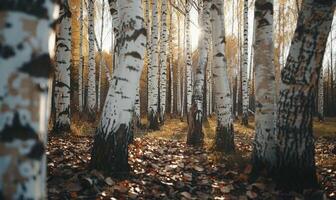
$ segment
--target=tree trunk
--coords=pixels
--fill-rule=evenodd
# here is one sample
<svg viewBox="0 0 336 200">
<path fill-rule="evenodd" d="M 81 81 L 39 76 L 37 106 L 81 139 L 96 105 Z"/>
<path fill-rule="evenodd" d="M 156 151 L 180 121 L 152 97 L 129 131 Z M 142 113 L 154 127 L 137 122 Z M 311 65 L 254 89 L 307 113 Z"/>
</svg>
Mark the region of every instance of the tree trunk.
<svg viewBox="0 0 336 200">
<path fill-rule="evenodd" d="M 242 91 L 243 107 L 242 124 L 245 126 L 249 125 L 248 124 L 248 110 L 249 102 L 248 93 L 248 78 L 247 74 L 248 62 L 248 0 L 244 0 L 244 36 L 243 41 L 244 39 L 243 48 L 243 56 L 242 75 Z"/>
<path fill-rule="evenodd" d="M 186 13 L 185 20 L 186 22 L 185 27 L 186 55 L 186 59 L 185 63 L 186 63 L 185 67 L 186 73 L 185 80 L 186 88 L 185 86 L 186 104 L 186 108 L 185 112 L 186 114 L 191 107 L 192 99 L 192 50 L 190 32 L 190 23 L 191 23 L 190 19 L 190 15 L 191 5 L 189 0 L 187 0 L 186 5 Z"/>
<path fill-rule="evenodd" d="M 79 111 L 80 113 L 83 112 L 84 99 L 83 98 L 83 66 L 84 62 L 83 53 L 83 0 L 80 0 L 80 19 L 79 17 L 80 28 L 79 49 L 79 57 L 78 76 L 78 89 L 79 107 Z"/>
<path fill-rule="evenodd" d="M 178 33 L 177 39 L 178 41 L 178 46 L 177 63 L 177 77 L 176 75 L 177 83 L 177 114 L 180 115 L 181 113 L 181 72 L 180 74 L 181 68 L 180 63 L 181 55 L 180 50 L 181 52 L 180 44 L 181 46 L 181 30 L 180 19 L 179 15 L 177 15 Z"/>
<path fill-rule="evenodd" d="M 161 41 L 160 48 L 160 95 L 159 93 L 160 99 L 160 122 L 163 123 L 164 121 L 165 114 L 166 110 L 166 106 L 167 78 L 167 49 L 168 43 L 167 22 L 167 14 L 168 10 L 167 0 L 162 0 L 161 13 L 161 34 L 160 43 Z"/>
<path fill-rule="evenodd" d="M 99 113 L 101 110 L 101 87 L 102 77 L 103 59 L 103 50 L 102 52 L 103 44 L 103 39 L 104 21 L 104 16 L 105 4 L 105 0 L 103 0 L 102 3 L 102 8 L 101 25 L 100 43 L 99 56 L 100 54 L 99 69 L 98 87 L 97 104 L 97 109 Z"/>
<path fill-rule="evenodd" d="M 57 31 L 56 44 L 56 57 L 55 80 L 55 92 L 54 90 L 55 113 L 56 117 L 54 126 L 53 131 L 61 134 L 70 131 L 70 85 L 71 47 L 71 20 L 70 22 L 71 15 L 69 6 L 68 1 L 64 1 L 61 5 L 59 23 L 59 30 Z"/>
<path fill-rule="evenodd" d="M 36 1 L 31 1 L 19 0 L 14 3 L 10 0 L 4 0 L 1 2 L 0 33 L 1 42 L 0 61 L 0 72 L 1 76 L 0 83 L 0 157 L 0 199 L 47 199 L 46 176 L 46 156 L 45 151 L 47 140 L 47 131 L 50 103 L 50 73 L 52 69 L 51 62 L 48 50 L 49 45 L 48 41 L 55 41 L 55 38 L 49 38 L 53 31 L 50 25 L 55 21 L 54 16 L 56 5 L 49 0 L 45 0 L 43 4 Z"/>
<path fill-rule="evenodd" d="M 232 107 L 232 100 L 231 96 L 229 83 L 227 75 L 227 66 L 224 49 L 225 51 L 224 18 L 223 7 L 224 1 L 222 0 L 214 0 L 211 6 L 212 37 L 213 59 L 213 73 L 214 87 L 215 99 L 217 118 L 217 123 L 215 143 L 215 149 L 221 151 L 230 152 L 234 151 L 234 134 L 233 130 Z"/>
<path fill-rule="evenodd" d="M 279 102 L 278 107 L 278 115 L 276 131 L 278 143 L 278 158 L 277 165 L 274 171 L 274 177 L 280 188 L 287 189 L 292 189 L 300 191 L 305 188 L 317 187 L 317 182 L 314 152 L 314 142 L 312 124 L 315 94 L 318 78 L 327 41 L 327 37 L 331 27 L 336 2 L 332 0 L 323 1 L 309 0 L 304 0 L 302 6 L 293 40 L 292 41 L 287 62 L 282 71 L 282 78 Z"/>
<path fill-rule="evenodd" d="M 155 130 L 159 129 L 159 122 L 158 101 L 159 96 L 158 91 L 159 87 L 158 78 L 158 27 L 158 2 L 156 1 L 152 1 L 152 18 L 151 45 L 152 45 L 151 50 L 152 48 L 149 70 L 149 100 L 148 98 L 149 104 L 148 117 L 149 129 Z"/>
<path fill-rule="evenodd" d="M 324 121 L 324 72 L 323 74 L 324 70 L 323 67 L 321 67 L 320 72 L 320 76 L 318 86 L 318 110 L 317 108 L 318 113 L 318 117 L 320 121 Z"/>
<path fill-rule="evenodd" d="M 200 2 L 202 8 L 199 12 L 200 17 L 198 18 L 202 20 L 199 24 L 201 29 L 201 34 L 199 40 L 199 46 L 200 50 L 199 61 L 196 71 L 195 83 L 193 93 L 193 102 L 192 106 L 189 111 L 188 123 L 188 127 L 187 144 L 194 145 L 202 145 L 203 143 L 204 134 L 202 128 L 203 117 L 204 113 L 203 105 L 204 95 L 203 97 L 204 91 L 204 85 L 205 71 L 208 61 L 209 42 L 210 22 L 210 4 L 208 1 Z"/>
<path fill-rule="evenodd" d="M 87 103 L 86 107 L 87 109 L 87 113 L 91 121 L 96 119 L 96 107 L 97 109 L 96 100 L 96 77 L 95 56 L 95 49 L 94 28 L 94 0 L 88 0 L 88 24 L 89 44 L 89 63 L 88 80 L 88 84 Z"/>
<path fill-rule="evenodd" d="M 255 5 L 255 22 L 254 45 L 255 51 L 254 55 L 255 75 L 255 98 L 256 102 L 255 113 L 255 136 L 253 144 L 253 155 L 252 153 L 253 166 L 256 172 L 267 166 L 272 168 L 276 160 L 275 155 L 276 146 L 274 130 L 275 124 L 275 97 L 276 93 L 275 82 L 275 67 L 273 63 L 274 42 L 273 41 L 273 0 L 256 0 Z"/>
<path fill-rule="evenodd" d="M 134 112 L 133 108 L 136 96 L 136 92 L 140 79 L 141 72 L 143 65 L 144 54 L 146 45 L 146 30 L 144 22 L 141 1 L 135 0 L 119 0 L 117 5 L 120 23 L 119 27 L 120 33 L 117 43 L 119 51 L 118 60 L 118 66 L 115 70 L 113 79 L 107 97 L 95 138 L 93 146 L 91 165 L 95 168 L 109 174 L 122 176 L 129 173 L 128 156 L 128 144 L 131 128 L 132 117 Z"/>
</svg>

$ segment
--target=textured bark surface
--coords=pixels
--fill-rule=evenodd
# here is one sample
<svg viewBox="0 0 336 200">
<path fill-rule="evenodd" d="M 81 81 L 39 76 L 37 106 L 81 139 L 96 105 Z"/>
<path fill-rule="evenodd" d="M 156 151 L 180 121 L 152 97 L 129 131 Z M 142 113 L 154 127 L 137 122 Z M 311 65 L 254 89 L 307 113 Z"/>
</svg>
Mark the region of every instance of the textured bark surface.
<svg viewBox="0 0 336 200">
<path fill-rule="evenodd" d="M 84 103 L 83 86 L 83 66 L 84 62 L 83 51 L 83 13 L 83 0 L 80 0 L 80 15 L 79 20 L 80 26 L 79 51 L 79 56 L 78 75 L 78 96 L 79 100 L 78 102 L 79 108 L 79 112 L 82 112 L 83 110 Z"/>
<path fill-rule="evenodd" d="M 198 65 L 196 69 L 196 75 L 194 84 L 193 97 L 193 102 L 192 106 L 189 111 L 188 124 L 188 128 L 187 143 L 193 145 L 197 145 L 203 143 L 204 134 L 202 128 L 202 124 L 204 116 L 203 102 L 204 96 L 204 85 L 205 71 L 208 59 L 209 42 L 210 22 L 210 5 L 209 1 L 204 1 L 198 4 L 202 6 L 202 10 L 199 12 L 201 16 L 199 18 L 203 21 L 200 21 L 201 33 L 199 40 L 199 44 L 200 52 L 199 61 Z"/>
<path fill-rule="evenodd" d="M 48 88 L 49 74 L 51 71 L 51 63 L 49 53 L 49 43 L 53 49 L 55 38 L 49 38 L 52 32 L 51 25 L 54 20 L 55 4 L 48 0 L 38 1 L 31 1 L 19 0 L 14 3 L 10 0 L 3 0 L 0 4 L 0 44 L 1 48 L 0 55 L 0 130 L 0 199 L 46 199 L 46 163 L 45 146 L 47 139 L 46 133 L 49 113 L 50 100 L 48 97 Z"/>
<path fill-rule="evenodd" d="M 69 6 L 68 1 L 64 1 L 61 5 L 59 16 L 59 25 L 56 37 L 56 59 L 54 92 L 55 112 L 56 117 L 54 126 L 53 131 L 61 134 L 70 131 L 70 78 L 71 56 L 71 15 Z"/>
<path fill-rule="evenodd" d="M 160 48 L 160 98 L 160 110 L 159 108 L 160 116 L 160 122 L 163 123 L 166 110 L 166 103 L 167 83 L 167 51 L 168 43 L 167 22 L 167 14 L 168 10 L 167 0 L 162 0 L 161 13 L 161 27 Z"/>
<path fill-rule="evenodd" d="M 244 34 L 243 43 L 243 63 L 241 72 L 242 74 L 242 103 L 243 107 L 242 124 L 245 126 L 249 125 L 248 124 L 248 116 L 249 100 L 248 81 L 248 33 L 248 0 L 244 0 L 244 31 L 243 36 Z"/>
<path fill-rule="evenodd" d="M 333 0 L 320 1 L 312 0 L 304 0 L 302 6 L 299 16 L 297 26 L 291 46 L 287 62 L 282 71 L 282 79 L 278 107 L 278 115 L 276 131 L 278 143 L 278 159 L 276 168 L 273 173 L 280 188 L 300 190 L 317 186 L 317 182 L 314 152 L 314 142 L 312 125 L 314 102 L 315 95 L 319 74 L 326 45 L 328 33 L 329 33 L 336 4 Z"/>
<path fill-rule="evenodd" d="M 186 113 L 191 108 L 192 98 L 192 48 L 191 43 L 190 26 L 191 22 L 190 15 L 191 6 L 190 1 L 187 1 L 186 4 L 186 11 L 185 22 L 186 20 L 185 29 L 185 39 L 186 51 L 185 69 L 186 71 L 185 76 L 185 80 L 186 88 L 185 86 L 186 104 Z"/>
<path fill-rule="evenodd" d="M 275 98 L 276 94 L 275 83 L 275 67 L 273 63 L 273 54 L 274 50 L 273 35 L 273 0 L 256 0 L 255 5 L 255 22 L 254 45 L 255 51 L 254 55 L 255 75 L 255 99 L 256 103 L 255 110 L 255 136 L 253 144 L 253 152 L 252 157 L 254 170 L 258 171 L 267 166 L 273 168 L 276 160 L 275 150 L 276 152 L 275 132 Z"/>
<path fill-rule="evenodd" d="M 88 0 L 88 24 L 89 44 L 89 59 L 88 80 L 88 91 L 87 95 L 86 108 L 88 116 L 93 120 L 96 118 L 96 107 L 97 109 L 96 100 L 96 77 L 95 56 L 95 49 L 94 28 L 94 0 Z"/>
<path fill-rule="evenodd" d="M 158 76 L 158 63 L 159 65 L 158 58 L 159 54 L 158 45 L 158 2 L 156 1 L 152 1 L 152 15 L 151 40 L 151 57 L 149 66 L 148 89 L 148 101 L 149 105 L 148 114 L 149 129 L 157 130 L 159 127 L 159 122 L 158 101 L 159 96 L 158 91 L 159 87 Z"/>
<path fill-rule="evenodd" d="M 128 163 L 128 143 L 130 140 L 131 125 L 134 112 L 134 105 L 143 65 L 144 55 L 146 44 L 146 31 L 141 1 L 135 0 L 120 0 L 117 4 L 119 18 L 120 22 L 119 26 L 120 34 L 117 41 L 118 51 L 118 61 L 108 93 L 105 103 L 93 146 L 91 165 L 92 167 L 112 175 L 122 175 L 127 174 L 129 170 Z"/>
<path fill-rule="evenodd" d="M 217 128 L 215 142 L 215 148 L 221 151 L 230 152 L 234 151 L 234 143 L 233 139 L 234 133 L 233 129 L 232 108 L 232 100 L 230 88 L 228 79 L 227 74 L 227 66 L 224 49 L 225 49 L 224 21 L 223 4 L 223 0 L 212 0 L 211 11 L 212 34 L 213 62 L 212 74 L 214 83 L 214 95 L 216 107 L 217 121 Z"/>
</svg>

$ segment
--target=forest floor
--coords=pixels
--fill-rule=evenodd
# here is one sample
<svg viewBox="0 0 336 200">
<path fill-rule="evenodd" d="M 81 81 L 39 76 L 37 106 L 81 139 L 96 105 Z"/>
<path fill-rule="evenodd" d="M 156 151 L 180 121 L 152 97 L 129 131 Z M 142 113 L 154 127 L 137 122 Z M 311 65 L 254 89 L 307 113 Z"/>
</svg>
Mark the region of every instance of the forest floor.
<svg viewBox="0 0 336 200">
<path fill-rule="evenodd" d="M 186 145 L 187 123 L 177 119 L 167 119 L 165 124 L 161 127 L 160 131 L 149 132 L 145 130 L 138 130 L 134 143 L 130 145 L 129 161 L 132 170 L 130 176 L 125 180 L 120 180 L 105 176 L 96 170 L 89 170 L 88 165 L 90 158 L 90 150 L 93 140 L 94 126 L 89 124 L 78 124 L 72 128 L 73 136 L 50 136 L 48 144 L 48 199 L 237 199 L 241 200 L 250 199 L 304 199 L 307 195 L 315 199 L 321 199 L 316 196 L 324 194 L 331 199 L 336 199 L 336 119 L 326 119 L 324 123 L 314 122 L 314 129 L 316 136 L 316 160 L 318 172 L 318 178 L 321 184 L 322 191 L 306 191 L 302 194 L 277 191 L 273 182 L 269 179 L 261 178 L 252 183 L 247 182 L 251 167 L 249 163 L 254 129 L 252 120 L 248 127 L 242 127 L 239 123 L 235 123 L 235 138 L 236 152 L 230 155 L 214 152 L 211 147 L 215 134 L 215 119 L 210 119 L 205 125 L 205 148 L 194 148 Z"/>
</svg>

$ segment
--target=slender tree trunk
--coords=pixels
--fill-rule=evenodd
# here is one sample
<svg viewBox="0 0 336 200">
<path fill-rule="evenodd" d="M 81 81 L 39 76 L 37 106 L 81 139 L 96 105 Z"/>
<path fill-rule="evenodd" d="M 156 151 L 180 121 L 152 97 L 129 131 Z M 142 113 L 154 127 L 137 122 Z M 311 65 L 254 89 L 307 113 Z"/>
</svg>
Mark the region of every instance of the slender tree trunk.
<svg viewBox="0 0 336 200">
<path fill-rule="evenodd" d="M 144 54 L 146 45 L 146 30 L 144 22 L 141 1 L 135 0 L 118 0 L 118 11 L 120 22 L 119 26 L 120 34 L 117 43 L 119 49 L 118 66 L 115 70 L 113 79 L 109 90 L 95 138 L 93 146 L 91 165 L 97 169 L 113 175 L 123 175 L 128 174 L 129 170 L 128 159 L 128 144 L 130 133 L 132 117 L 134 112 L 133 108 L 136 96 L 136 92 L 140 79 L 141 72 L 143 65 Z"/>
<path fill-rule="evenodd" d="M 216 150 L 228 152 L 234 151 L 234 139 L 233 141 L 234 134 L 233 130 L 232 107 L 232 100 L 230 90 L 229 82 L 227 74 L 227 66 L 224 49 L 225 49 L 224 21 L 224 15 L 223 11 L 224 7 L 224 0 L 213 0 L 211 7 L 212 36 L 213 60 L 213 71 L 214 87 L 215 99 L 217 118 L 217 126 L 216 131 L 215 146 Z"/>
<path fill-rule="evenodd" d="M 79 17 L 80 28 L 79 49 L 79 54 L 78 79 L 78 89 L 79 107 L 79 111 L 80 113 L 83 112 L 84 99 L 83 98 L 83 66 L 84 62 L 83 53 L 83 0 L 80 0 L 80 19 Z"/>
<path fill-rule="evenodd" d="M 180 117 L 181 111 L 181 72 L 180 74 L 181 68 L 180 62 L 181 58 L 181 47 L 180 49 L 181 41 L 181 30 L 180 19 L 179 15 L 177 15 L 178 33 L 178 46 L 177 63 L 177 97 L 177 113 Z"/>
<path fill-rule="evenodd" d="M 54 126 L 53 131 L 57 133 L 64 133 L 70 131 L 70 85 L 71 47 L 71 22 L 70 20 L 71 16 L 70 9 L 68 5 L 68 0 L 61 4 L 59 24 L 59 29 L 57 33 L 56 44 L 56 53 L 55 88 L 54 95 L 55 109 L 56 117 Z"/>
<path fill-rule="evenodd" d="M 242 91 L 243 107 L 242 124 L 245 126 L 249 125 L 248 124 L 248 110 L 249 102 L 248 93 L 248 78 L 247 74 L 248 62 L 248 0 L 244 0 L 244 36 L 243 41 L 244 39 L 243 48 L 243 56 L 242 75 Z"/>
<path fill-rule="evenodd" d="M 199 12 L 199 19 L 201 19 L 199 24 L 201 29 L 200 33 L 201 33 L 199 40 L 199 51 L 200 53 L 199 58 L 199 62 L 196 71 L 195 83 L 193 93 L 193 102 L 192 106 L 189 111 L 188 124 L 188 131 L 187 144 L 194 145 L 202 145 L 203 143 L 204 134 L 202 128 L 203 117 L 204 113 L 203 105 L 204 95 L 203 97 L 204 91 L 204 83 L 205 71 L 208 61 L 209 42 L 210 22 L 210 4 L 208 1 L 200 2 L 202 8 Z"/>
<path fill-rule="evenodd" d="M 113 41 L 114 46 L 110 48 L 114 49 L 113 50 L 112 57 L 113 67 L 112 65 L 113 71 L 115 70 L 118 58 L 116 57 L 118 53 L 117 50 L 117 46 L 115 45 L 117 40 L 119 36 L 119 20 L 117 8 L 117 0 L 108 0 L 109 4 L 110 11 L 112 18 L 112 26 L 113 32 L 114 38 L 113 36 L 114 42 Z"/>
<path fill-rule="evenodd" d="M 170 111 L 171 117 L 174 113 L 174 96 L 175 98 L 174 91 L 174 46 L 173 42 L 174 38 L 173 27 L 173 8 L 170 4 L 169 6 L 169 25 L 170 23 L 169 32 L 169 60 L 170 78 Z"/>
<path fill-rule="evenodd" d="M 167 48 L 168 44 L 167 21 L 167 14 L 168 10 L 167 0 L 162 0 L 161 13 L 161 32 L 160 43 L 161 41 L 160 48 L 160 122 L 163 123 L 166 110 L 166 103 L 167 83 Z"/>
<path fill-rule="evenodd" d="M 104 16 L 105 4 L 105 0 L 103 0 L 102 3 L 102 8 L 101 25 L 100 43 L 100 47 L 99 56 L 100 54 L 99 69 L 98 89 L 97 102 L 97 109 L 100 113 L 101 109 L 101 82 L 102 76 L 103 58 L 103 54 L 102 50 L 103 46 L 103 39 L 104 21 Z"/>
<path fill-rule="evenodd" d="M 159 129 L 159 119 L 158 104 L 159 96 L 158 91 L 159 87 L 158 78 L 158 53 L 158 2 L 156 1 L 152 1 L 152 28 L 151 37 L 152 45 L 151 62 L 149 68 L 149 105 L 148 116 L 149 128 L 155 130 Z"/>
<path fill-rule="evenodd" d="M 317 108 L 318 113 L 318 117 L 320 121 L 324 121 L 324 72 L 323 74 L 324 70 L 323 67 L 321 67 L 320 72 L 320 76 L 318 86 L 318 110 Z"/>
<path fill-rule="evenodd" d="M 48 48 L 48 41 L 55 41 L 55 38 L 49 38 L 53 31 L 50 25 L 54 22 L 54 14 L 56 6 L 53 1 L 47 0 L 42 4 L 40 2 L 20 0 L 14 2 L 9 0 L 1 0 L 0 35 L 1 40 L 0 63 L 0 72 L 1 76 L 0 83 L 0 157 L 0 199 L 47 199 L 46 190 L 46 156 L 45 151 L 47 140 L 47 129 L 49 114 L 51 92 L 49 89 L 51 85 L 50 74 L 52 68 Z"/>
<path fill-rule="evenodd" d="M 266 166 L 273 168 L 276 160 L 275 156 L 276 146 L 274 130 L 275 124 L 275 96 L 276 92 L 275 83 L 275 67 L 273 63 L 274 42 L 273 41 L 273 0 L 256 0 L 255 5 L 255 22 L 254 45 L 255 51 L 254 55 L 255 75 L 255 98 L 256 102 L 255 115 L 255 136 L 253 144 L 253 155 L 252 153 L 253 167 L 257 172 Z"/>
<path fill-rule="evenodd" d="M 317 186 L 317 182 L 314 152 L 314 142 L 312 124 L 315 95 L 319 74 L 326 45 L 328 34 L 330 30 L 336 3 L 332 0 L 323 1 L 309 0 L 304 0 L 303 2 L 296 29 L 287 60 L 286 64 L 282 71 L 282 78 L 279 102 L 278 107 L 278 115 L 276 131 L 279 148 L 277 153 L 278 157 L 277 165 L 274 171 L 274 177 L 280 188 L 300 190 Z"/>
<path fill-rule="evenodd" d="M 187 0 L 186 5 L 186 14 L 185 19 L 186 17 L 185 31 L 186 51 L 186 63 L 185 67 L 186 73 L 185 81 L 186 86 L 185 90 L 186 100 L 186 108 L 185 113 L 187 113 L 191 107 L 192 99 L 192 48 L 191 44 L 190 27 L 190 23 L 191 23 L 190 19 L 190 15 L 191 5 L 189 0 Z"/>
<path fill-rule="evenodd" d="M 146 59 L 147 69 L 147 116 L 150 112 L 150 105 L 149 101 L 151 97 L 151 91 L 149 88 L 151 81 L 151 70 L 148 68 L 150 68 L 151 60 L 151 52 L 152 54 L 151 45 L 151 31 L 150 14 L 149 16 L 150 8 L 150 1 L 148 0 L 144 0 L 144 4 L 146 5 L 145 17 L 147 29 L 147 42 L 146 55 L 147 61 Z"/>
<path fill-rule="evenodd" d="M 88 24 L 89 44 L 89 61 L 88 82 L 88 86 L 87 103 L 86 108 L 87 106 L 87 113 L 89 117 L 92 121 L 96 119 L 96 111 L 97 107 L 96 102 L 96 77 L 95 56 L 95 49 L 94 28 L 94 0 L 88 0 Z"/>
</svg>

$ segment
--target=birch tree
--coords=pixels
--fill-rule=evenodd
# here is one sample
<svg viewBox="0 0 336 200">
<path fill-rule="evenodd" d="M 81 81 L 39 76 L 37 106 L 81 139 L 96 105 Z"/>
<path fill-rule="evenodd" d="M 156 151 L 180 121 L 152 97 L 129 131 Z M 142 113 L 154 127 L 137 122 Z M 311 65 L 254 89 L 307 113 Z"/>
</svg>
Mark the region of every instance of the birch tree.
<svg viewBox="0 0 336 200">
<path fill-rule="evenodd" d="M 210 29 L 210 2 L 206 0 L 200 0 L 198 4 L 202 7 L 199 13 L 200 17 L 198 18 L 201 19 L 199 24 L 201 28 L 200 32 L 201 34 L 198 41 L 199 45 L 199 52 L 200 52 L 198 65 L 196 69 L 196 75 L 194 84 L 193 97 L 193 102 L 192 106 L 189 111 L 188 135 L 187 140 L 187 144 L 198 145 L 203 143 L 204 134 L 202 130 L 202 122 L 205 114 L 204 112 L 203 105 L 204 93 L 205 71 L 208 60 L 209 43 Z"/>
<path fill-rule="evenodd" d="M 215 143 L 215 148 L 221 151 L 230 152 L 234 151 L 234 143 L 233 139 L 234 135 L 233 129 L 232 108 L 232 100 L 230 90 L 229 81 L 227 75 L 227 65 L 224 51 L 225 47 L 224 12 L 223 13 L 224 5 L 224 0 L 213 0 L 211 7 L 212 40 L 213 58 L 213 67 L 212 69 L 214 85 L 214 92 L 216 109 L 217 119 L 217 123 Z"/>
<path fill-rule="evenodd" d="M 255 136 L 253 144 L 253 154 L 252 158 L 254 167 L 255 169 L 262 168 L 266 166 L 271 166 L 275 161 L 275 153 L 276 147 L 274 130 L 275 124 L 275 111 L 276 113 L 275 102 L 276 91 L 275 84 L 275 67 L 273 61 L 274 44 L 273 39 L 273 0 L 256 0 L 255 5 L 255 21 L 254 46 L 255 50 L 254 54 L 255 76 L 255 99 L 256 103 L 255 110 Z"/>
<path fill-rule="evenodd" d="M 190 15 L 191 5 L 189 0 L 186 0 L 186 4 L 185 29 L 186 52 L 185 65 L 185 71 L 186 69 L 185 76 L 185 81 L 186 87 L 183 89 L 185 89 L 186 101 L 186 112 L 191 108 L 192 92 L 192 48 L 191 44 L 190 27 L 191 22 L 190 19 Z M 185 109 L 182 109 L 182 113 L 183 111 Z"/>
<path fill-rule="evenodd" d="M 166 110 L 166 104 L 167 74 L 167 49 L 168 43 L 167 22 L 167 14 L 168 10 L 167 0 L 162 0 L 161 13 L 161 23 L 160 52 L 160 98 L 160 110 L 159 108 L 160 116 L 160 122 L 164 122 L 164 117 Z"/>
<path fill-rule="evenodd" d="M 78 79 L 78 89 L 79 107 L 79 112 L 82 112 L 83 110 L 84 99 L 83 98 L 83 66 L 84 62 L 83 51 L 83 0 L 80 0 L 80 15 L 79 19 L 80 27 L 79 50 L 79 54 Z"/>
<path fill-rule="evenodd" d="M 95 56 L 95 46 L 94 25 L 94 1 L 96 0 L 88 0 L 88 24 L 89 44 L 89 60 L 88 81 L 88 85 L 87 102 L 87 106 L 86 104 L 88 114 L 91 119 L 95 119 L 97 105 L 96 107 L 96 77 Z"/>
<path fill-rule="evenodd" d="M 55 5 L 52 0 L 36 1 L 17 0 L 15 4 L 10 0 L 2 0 L 0 8 L 0 44 L 1 48 L 0 55 L 0 73 L 2 78 L 0 80 L 0 199 L 46 199 L 46 161 L 45 146 L 47 141 L 46 136 L 50 102 L 48 92 L 49 73 L 51 72 L 51 62 L 48 50 L 54 47 L 55 38 L 50 38 L 52 31 L 51 25 L 54 21 Z"/>
<path fill-rule="evenodd" d="M 321 67 L 320 72 L 320 76 L 318 84 L 318 101 L 317 99 L 318 105 L 317 111 L 318 113 L 318 117 L 320 121 L 324 121 L 324 71 L 323 67 Z"/>
<path fill-rule="evenodd" d="M 119 26 L 120 34 L 117 41 L 119 51 L 117 68 L 115 70 L 113 78 L 105 103 L 93 146 L 91 165 L 95 168 L 103 171 L 109 174 L 122 175 L 129 172 L 128 157 L 128 144 L 131 128 L 132 118 L 134 111 L 133 109 L 136 95 L 136 91 L 138 86 L 143 65 L 144 54 L 146 45 L 146 32 L 141 1 L 135 0 L 118 0 L 117 4 L 118 12 L 120 22 Z"/>
<path fill-rule="evenodd" d="M 152 49 L 149 69 L 149 76 L 148 80 L 149 82 L 148 91 L 149 95 L 148 100 L 149 105 L 148 116 L 149 128 L 154 130 L 159 128 L 159 123 L 158 100 L 159 96 L 158 91 L 159 87 L 158 78 L 158 27 L 158 2 L 156 1 L 152 1 L 152 18 L 151 45 L 151 49 Z"/>
<path fill-rule="evenodd" d="M 59 24 L 59 30 L 57 31 L 56 44 L 56 57 L 55 80 L 54 91 L 55 113 L 56 117 L 54 126 L 53 128 L 55 133 L 63 133 L 70 130 L 70 83 L 71 49 L 71 14 L 68 2 L 69 1 L 65 0 L 61 5 L 60 11 Z"/>
<path fill-rule="evenodd" d="M 249 125 L 248 124 L 248 109 L 249 105 L 248 90 L 248 79 L 247 75 L 248 61 L 248 0 L 244 0 L 244 31 L 243 35 L 244 35 L 243 41 L 244 39 L 243 46 L 243 57 L 242 76 L 242 89 L 243 109 L 242 124 L 245 126 Z"/>
<path fill-rule="evenodd" d="M 280 93 L 278 107 L 278 116 L 276 130 L 278 145 L 278 158 L 274 173 L 275 180 L 276 180 L 280 188 L 300 190 L 317 186 L 317 182 L 314 152 L 314 142 L 312 124 L 315 93 L 323 57 L 329 32 L 330 32 L 336 1 L 330 0 L 323 1 L 309 0 L 304 0 L 302 4 L 301 10 L 287 60 L 287 62 L 281 73 L 281 78 Z"/>
</svg>

